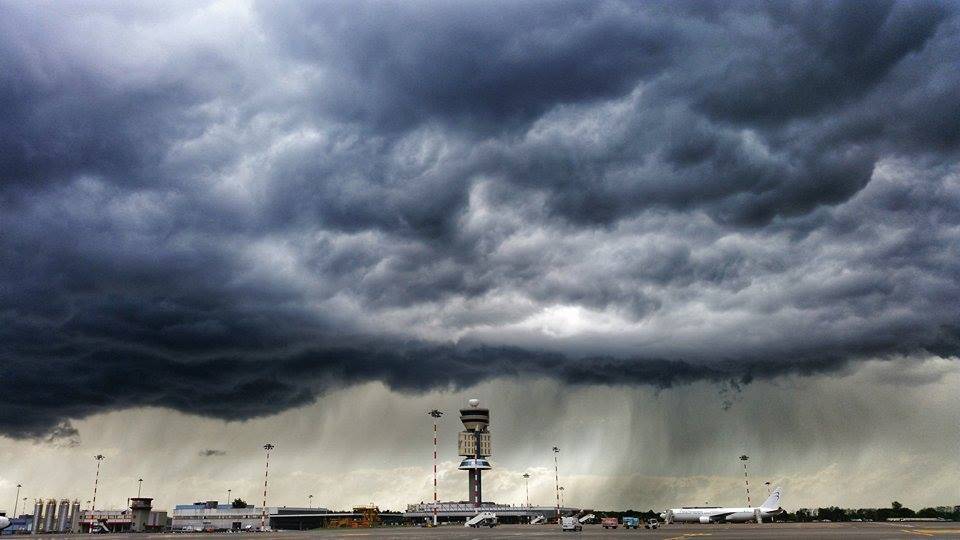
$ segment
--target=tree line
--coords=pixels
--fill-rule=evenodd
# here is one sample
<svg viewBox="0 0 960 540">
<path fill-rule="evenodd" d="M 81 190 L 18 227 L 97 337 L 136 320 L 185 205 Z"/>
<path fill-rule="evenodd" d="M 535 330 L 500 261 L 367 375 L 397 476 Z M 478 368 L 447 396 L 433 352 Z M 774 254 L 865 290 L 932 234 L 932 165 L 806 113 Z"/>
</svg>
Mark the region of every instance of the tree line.
<svg viewBox="0 0 960 540">
<path fill-rule="evenodd" d="M 892 501 L 890 508 L 871 508 L 847 509 L 834 506 L 811 509 L 799 509 L 794 513 L 781 516 L 784 520 L 804 522 L 828 520 L 833 521 L 851 521 L 855 520 L 870 521 L 885 521 L 889 519 L 917 518 L 940 519 L 951 521 L 960 521 L 960 507 L 927 507 L 918 511 L 905 507 L 899 501 Z"/>
</svg>

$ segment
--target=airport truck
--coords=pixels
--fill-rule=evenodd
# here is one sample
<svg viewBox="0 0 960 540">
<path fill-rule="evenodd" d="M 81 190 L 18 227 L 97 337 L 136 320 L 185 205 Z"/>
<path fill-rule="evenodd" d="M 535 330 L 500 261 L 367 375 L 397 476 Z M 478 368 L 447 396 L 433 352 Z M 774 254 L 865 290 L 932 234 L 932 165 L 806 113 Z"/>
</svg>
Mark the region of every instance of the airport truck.
<svg viewBox="0 0 960 540">
<path fill-rule="evenodd" d="M 606 517 L 601 519 L 601 524 L 605 530 L 610 528 L 615 529 L 619 527 L 619 520 L 615 517 Z"/>
<path fill-rule="evenodd" d="M 574 532 L 578 532 L 582 530 L 582 526 L 580 522 L 574 517 L 563 517 L 561 520 L 561 528 L 563 532 L 569 531 Z"/>
<path fill-rule="evenodd" d="M 638 529 L 640 524 L 640 519 L 637 517 L 633 517 L 625 516 L 622 523 L 625 529 L 633 528 L 634 529 Z"/>
<path fill-rule="evenodd" d="M 644 525 L 646 529 L 658 529 L 660 524 L 659 522 L 660 521 L 655 518 L 651 518 L 646 521 L 645 525 Z"/>
</svg>

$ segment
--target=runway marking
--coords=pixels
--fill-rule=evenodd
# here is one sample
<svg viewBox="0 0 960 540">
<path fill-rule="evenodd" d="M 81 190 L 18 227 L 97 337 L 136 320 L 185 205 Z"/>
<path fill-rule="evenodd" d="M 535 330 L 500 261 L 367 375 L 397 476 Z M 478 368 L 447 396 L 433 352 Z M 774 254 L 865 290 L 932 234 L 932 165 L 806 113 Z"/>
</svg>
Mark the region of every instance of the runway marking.
<svg viewBox="0 0 960 540">
<path fill-rule="evenodd" d="M 900 530 L 904 532 L 910 534 L 925 536 L 931 537 L 935 535 L 925 532 L 917 530 L 903 529 Z"/>
<path fill-rule="evenodd" d="M 937 528 L 935 529 L 916 529 L 916 532 L 929 533 L 933 535 L 944 534 L 960 534 L 960 529 L 955 528 L 951 529 L 943 529 Z"/>
</svg>

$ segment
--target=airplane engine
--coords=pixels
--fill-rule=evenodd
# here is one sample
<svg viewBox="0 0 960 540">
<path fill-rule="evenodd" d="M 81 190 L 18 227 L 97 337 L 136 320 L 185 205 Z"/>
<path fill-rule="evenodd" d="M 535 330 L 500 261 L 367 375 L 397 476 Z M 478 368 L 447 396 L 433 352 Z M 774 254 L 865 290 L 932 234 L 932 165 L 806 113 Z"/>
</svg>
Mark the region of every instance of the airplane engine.
<svg viewBox="0 0 960 540">
<path fill-rule="evenodd" d="M 702 516 L 699 518 L 699 522 L 702 524 L 707 524 L 711 523 L 711 520 L 709 516 Z"/>
</svg>

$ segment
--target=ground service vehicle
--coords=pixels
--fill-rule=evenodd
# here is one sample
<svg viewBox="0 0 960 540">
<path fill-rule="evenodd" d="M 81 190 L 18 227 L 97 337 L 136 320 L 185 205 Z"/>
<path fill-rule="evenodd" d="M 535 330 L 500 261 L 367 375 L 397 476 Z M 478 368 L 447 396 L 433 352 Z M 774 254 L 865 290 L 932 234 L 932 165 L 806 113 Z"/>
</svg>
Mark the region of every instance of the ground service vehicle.
<svg viewBox="0 0 960 540">
<path fill-rule="evenodd" d="M 497 526 L 498 522 L 496 514 L 492 512 L 480 512 L 465 523 L 465 527 L 470 527 L 477 528 L 486 526 L 491 528 Z"/>
<path fill-rule="evenodd" d="M 636 517 L 623 517 L 622 523 L 625 529 L 633 528 L 634 529 L 638 529 L 640 524 L 640 519 Z"/>
<path fill-rule="evenodd" d="M 645 525 L 644 525 L 646 529 L 658 529 L 659 527 L 659 522 L 660 521 L 655 518 L 651 518 L 646 521 Z"/>
<path fill-rule="evenodd" d="M 579 522 L 576 517 L 563 517 L 561 520 L 561 527 L 562 531 L 566 532 L 567 531 L 578 532 L 582 530 L 582 526 Z"/>
<path fill-rule="evenodd" d="M 606 529 L 610 528 L 615 529 L 619 526 L 619 520 L 615 517 L 606 517 L 601 519 L 601 525 Z"/>
</svg>

